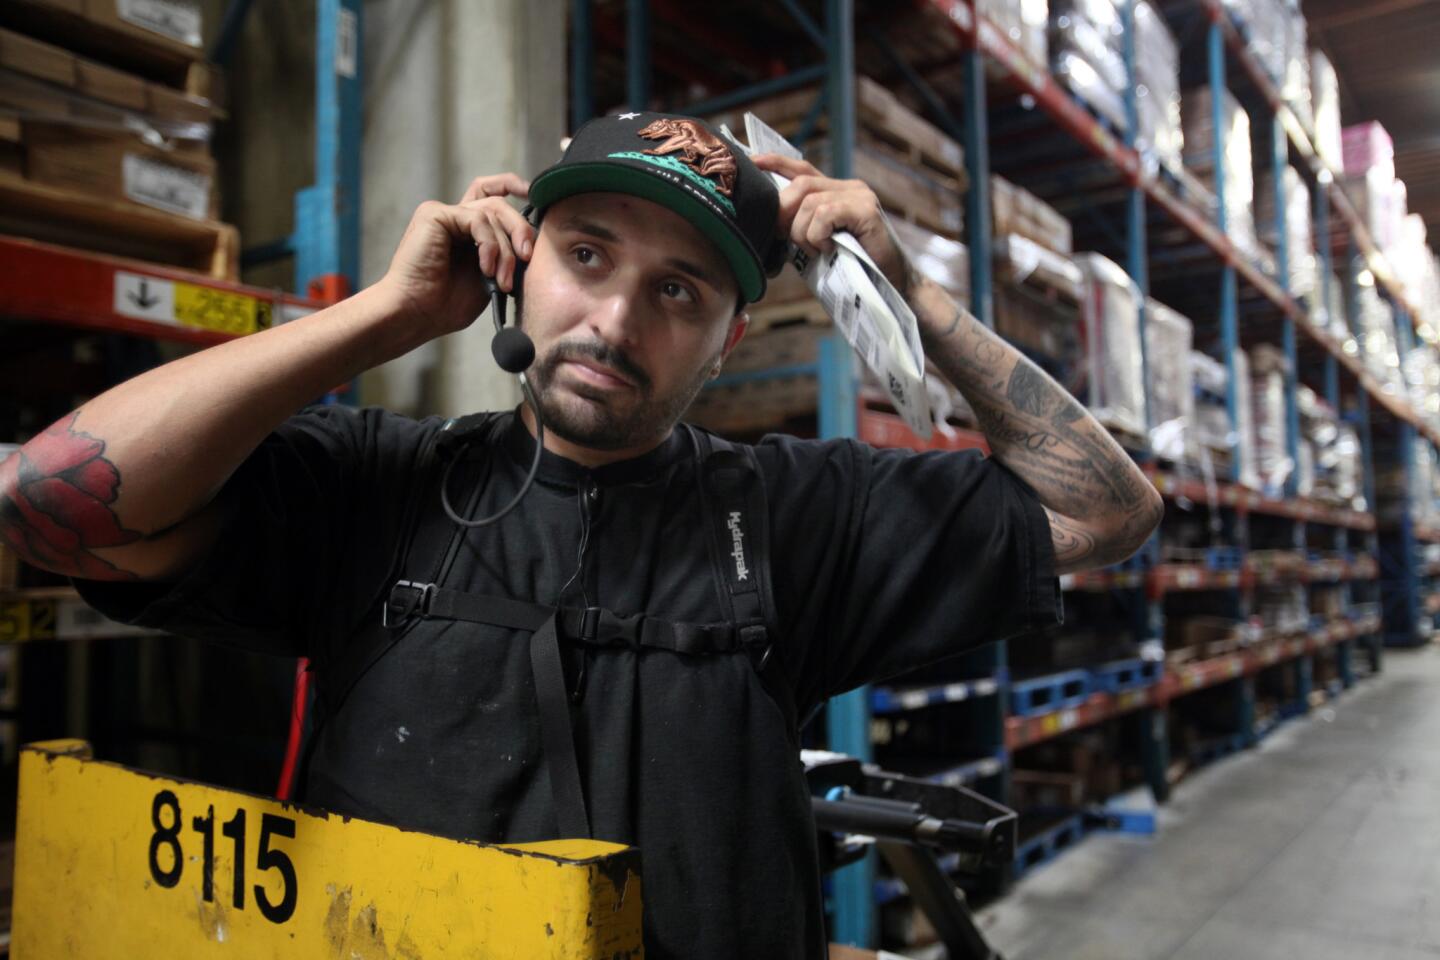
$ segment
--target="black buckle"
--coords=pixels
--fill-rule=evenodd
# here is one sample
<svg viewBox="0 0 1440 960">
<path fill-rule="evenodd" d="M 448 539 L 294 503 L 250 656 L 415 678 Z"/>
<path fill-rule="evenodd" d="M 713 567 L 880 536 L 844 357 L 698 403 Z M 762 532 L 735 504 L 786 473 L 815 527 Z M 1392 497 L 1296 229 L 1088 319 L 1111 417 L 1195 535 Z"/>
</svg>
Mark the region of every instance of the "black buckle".
<svg viewBox="0 0 1440 960">
<path fill-rule="evenodd" d="M 400 580 L 395 583 L 382 609 L 382 626 L 389 627 L 399 625 L 407 621 L 418 612 L 421 617 L 429 616 L 437 585 L 433 583 L 423 583 L 405 580 Z M 397 599 L 397 592 L 411 591 L 410 596 L 402 599 Z M 392 620 L 391 614 L 393 608 L 397 617 Z"/>
<path fill-rule="evenodd" d="M 592 606 L 584 609 L 581 619 L 579 634 L 579 639 L 586 643 L 592 643 L 598 638 L 598 630 L 602 611 L 600 607 Z"/>
</svg>

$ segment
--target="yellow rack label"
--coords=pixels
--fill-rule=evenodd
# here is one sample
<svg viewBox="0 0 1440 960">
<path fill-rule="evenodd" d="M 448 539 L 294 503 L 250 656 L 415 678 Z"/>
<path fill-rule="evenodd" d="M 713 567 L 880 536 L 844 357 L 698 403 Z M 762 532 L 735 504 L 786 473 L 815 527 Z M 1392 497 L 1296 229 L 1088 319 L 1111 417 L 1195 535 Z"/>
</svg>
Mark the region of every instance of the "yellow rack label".
<svg viewBox="0 0 1440 960">
<path fill-rule="evenodd" d="M 174 319 L 182 325 L 238 335 L 245 335 L 268 329 L 272 324 L 272 303 L 246 295 L 176 281 L 174 285 Z"/>
<path fill-rule="evenodd" d="M 92 759 L 83 740 L 28 745 L 22 752 L 11 951 L 16 960 L 164 957 L 203 958 L 471 958 L 486 957 L 639 959 L 642 955 L 638 852 L 620 845 L 581 839 L 499 847 L 458 841 L 311 810 L 244 793 L 161 777 Z"/>
</svg>

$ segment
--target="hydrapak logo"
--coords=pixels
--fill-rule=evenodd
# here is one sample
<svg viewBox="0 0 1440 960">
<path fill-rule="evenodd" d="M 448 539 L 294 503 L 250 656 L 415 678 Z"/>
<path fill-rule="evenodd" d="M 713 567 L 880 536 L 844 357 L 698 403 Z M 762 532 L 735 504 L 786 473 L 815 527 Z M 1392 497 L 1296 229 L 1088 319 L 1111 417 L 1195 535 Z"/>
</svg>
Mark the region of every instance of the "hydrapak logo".
<svg viewBox="0 0 1440 960">
<path fill-rule="evenodd" d="M 735 562 L 737 579 L 742 582 L 748 580 L 748 567 L 746 566 L 743 545 L 745 535 L 741 527 L 741 512 L 731 510 L 727 524 L 732 538 L 732 550 L 731 555 Z"/>
</svg>

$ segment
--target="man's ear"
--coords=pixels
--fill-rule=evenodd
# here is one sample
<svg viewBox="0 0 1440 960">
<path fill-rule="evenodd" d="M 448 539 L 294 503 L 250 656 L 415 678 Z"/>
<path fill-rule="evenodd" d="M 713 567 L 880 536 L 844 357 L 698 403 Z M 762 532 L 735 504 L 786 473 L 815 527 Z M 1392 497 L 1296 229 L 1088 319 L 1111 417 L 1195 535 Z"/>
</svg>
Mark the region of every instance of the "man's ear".
<svg viewBox="0 0 1440 960">
<path fill-rule="evenodd" d="M 730 354 L 746 334 L 750 321 L 748 313 L 742 310 L 732 318 L 721 355 L 712 373 L 712 378 L 718 375 L 723 364 Z"/>
</svg>

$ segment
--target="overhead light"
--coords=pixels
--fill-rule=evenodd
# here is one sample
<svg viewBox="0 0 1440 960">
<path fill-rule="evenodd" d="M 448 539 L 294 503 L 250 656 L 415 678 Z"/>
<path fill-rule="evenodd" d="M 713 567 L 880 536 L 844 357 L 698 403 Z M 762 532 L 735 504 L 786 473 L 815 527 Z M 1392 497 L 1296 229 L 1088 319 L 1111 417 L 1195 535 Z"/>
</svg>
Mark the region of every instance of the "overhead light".
<svg viewBox="0 0 1440 960">
<path fill-rule="evenodd" d="M 1375 282 L 1374 274 L 1368 268 L 1361 271 L 1356 278 L 1359 285 L 1369 287 L 1374 286 Z"/>
</svg>

